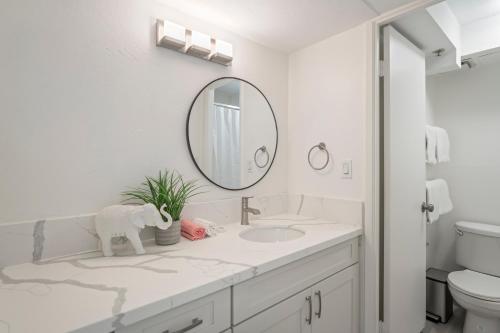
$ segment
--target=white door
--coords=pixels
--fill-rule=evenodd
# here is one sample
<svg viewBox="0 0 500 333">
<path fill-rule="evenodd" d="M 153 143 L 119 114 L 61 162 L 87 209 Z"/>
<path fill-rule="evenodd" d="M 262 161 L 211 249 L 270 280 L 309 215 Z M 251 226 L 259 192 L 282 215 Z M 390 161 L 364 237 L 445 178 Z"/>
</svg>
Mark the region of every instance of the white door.
<svg viewBox="0 0 500 333">
<path fill-rule="evenodd" d="M 312 305 L 311 290 L 308 289 L 285 300 L 240 324 L 233 328 L 233 333 L 307 333 L 311 333 L 311 323 L 313 312 Z"/>
<path fill-rule="evenodd" d="M 333 332 L 346 333 L 359 333 L 359 270 L 358 263 L 332 276 L 313 286 L 314 315 L 312 326 L 312 333 L 329 333 Z"/>
<path fill-rule="evenodd" d="M 391 26 L 386 26 L 383 31 L 384 83 L 384 104 L 383 108 L 384 140 L 384 262 L 383 319 L 385 332 L 394 333 L 418 333 L 425 327 L 425 296 L 426 224 L 420 207 L 425 198 L 425 58 L 423 52 L 410 42 Z"/>
</svg>

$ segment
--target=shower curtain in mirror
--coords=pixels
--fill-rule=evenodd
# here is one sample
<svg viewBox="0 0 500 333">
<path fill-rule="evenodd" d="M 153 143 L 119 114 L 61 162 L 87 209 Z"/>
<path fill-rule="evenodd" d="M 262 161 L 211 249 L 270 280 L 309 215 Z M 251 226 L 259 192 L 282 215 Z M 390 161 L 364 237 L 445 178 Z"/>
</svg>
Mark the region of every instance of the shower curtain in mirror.
<svg viewBox="0 0 500 333">
<path fill-rule="evenodd" d="M 216 183 L 227 184 L 231 188 L 236 188 L 240 187 L 240 168 L 241 164 L 240 159 L 240 109 L 235 107 L 218 104 L 214 104 L 212 119 L 212 129 L 211 133 L 212 149 L 212 172 Z"/>
</svg>

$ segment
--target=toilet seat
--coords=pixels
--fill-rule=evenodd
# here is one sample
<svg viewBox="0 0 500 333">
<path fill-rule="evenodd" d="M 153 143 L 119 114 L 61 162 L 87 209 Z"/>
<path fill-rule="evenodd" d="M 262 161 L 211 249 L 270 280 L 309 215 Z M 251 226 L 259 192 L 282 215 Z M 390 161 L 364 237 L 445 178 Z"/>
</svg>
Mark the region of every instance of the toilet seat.
<svg viewBox="0 0 500 333">
<path fill-rule="evenodd" d="M 457 271 L 453 272 L 448 275 L 448 282 L 454 289 L 472 297 L 486 301 L 500 303 L 500 277 L 497 277 L 481 273 L 469 270 L 464 270 L 462 271 Z"/>
</svg>

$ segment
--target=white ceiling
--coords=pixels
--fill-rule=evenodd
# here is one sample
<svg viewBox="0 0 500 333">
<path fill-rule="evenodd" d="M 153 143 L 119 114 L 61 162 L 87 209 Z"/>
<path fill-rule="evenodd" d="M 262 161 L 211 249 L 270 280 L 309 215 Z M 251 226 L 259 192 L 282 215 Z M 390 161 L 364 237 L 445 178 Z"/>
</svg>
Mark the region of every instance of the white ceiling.
<svg viewBox="0 0 500 333">
<path fill-rule="evenodd" d="M 412 1 L 413 0 L 160 0 L 161 2 L 189 15 L 230 30 L 242 36 L 266 46 L 288 53 L 301 48 L 353 27 L 381 13 Z"/>
<path fill-rule="evenodd" d="M 481 19 L 500 14 L 500 0 L 447 0 L 450 7 L 456 16 L 460 24 L 463 25 Z"/>
</svg>

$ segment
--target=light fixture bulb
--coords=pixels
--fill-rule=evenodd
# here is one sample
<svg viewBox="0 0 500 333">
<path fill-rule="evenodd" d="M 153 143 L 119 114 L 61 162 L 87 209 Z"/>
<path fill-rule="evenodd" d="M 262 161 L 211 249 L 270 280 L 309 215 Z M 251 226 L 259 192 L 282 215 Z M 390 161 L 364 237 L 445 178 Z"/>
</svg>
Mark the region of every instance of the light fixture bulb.
<svg viewBox="0 0 500 333">
<path fill-rule="evenodd" d="M 209 35 L 193 30 L 191 33 L 191 39 L 190 44 L 187 49 L 188 53 L 199 57 L 207 57 L 211 52 L 211 38 Z"/>
<path fill-rule="evenodd" d="M 178 24 L 165 20 L 157 20 L 157 45 L 169 48 L 176 49 L 181 49 L 185 47 L 186 43 L 186 28 Z"/>
<path fill-rule="evenodd" d="M 231 64 L 233 59 L 233 51 L 232 44 L 229 43 L 222 40 L 215 40 L 215 48 L 214 53 L 210 56 L 210 60 L 217 63 L 222 64 L 227 66 Z"/>
</svg>

